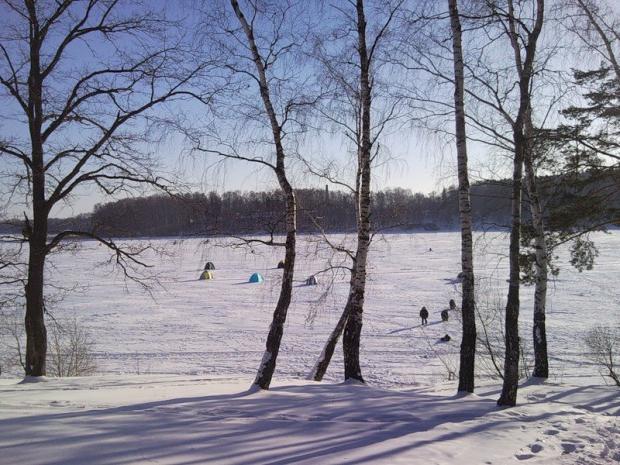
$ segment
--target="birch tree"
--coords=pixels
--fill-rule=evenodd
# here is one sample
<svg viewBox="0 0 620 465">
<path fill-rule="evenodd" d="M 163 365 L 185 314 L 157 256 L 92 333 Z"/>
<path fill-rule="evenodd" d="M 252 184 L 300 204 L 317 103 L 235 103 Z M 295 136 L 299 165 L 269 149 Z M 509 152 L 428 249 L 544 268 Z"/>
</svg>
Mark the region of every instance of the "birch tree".
<svg viewBox="0 0 620 465">
<path fill-rule="evenodd" d="M 541 196 L 541 190 L 536 172 L 537 159 L 540 145 L 532 119 L 532 112 L 528 111 L 525 118 L 526 138 L 531 141 L 530 148 L 526 153 L 524 158 L 525 182 L 527 193 L 527 202 L 530 208 L 532 225 L 534 254 L 533 264 L 534 270 L 534 306 L 533 343 L 535 362 L 533 377 L 548 378 L 549 372 L 546 327 L 546 305 L 547 287 L 550 270 L 549 258 L 552 250 L 559 245 L 575 238 L 579 238 L 591 228 L 595 229 L 603 226 L 599 220 L 586 225 L 578 226 L 574 224 L 569 227 L 569 231 L 554 235 L 546 231 L 545 210 Z M 597 2 L 589 0 L 574 0 L 575 15 L 570 15 L 566 21 L 571 21 L 569 28 L 578 36 L 585 46 L 586 53 L 597 55 L 603 59 L 605 75 L 615 76 L 616 86 L 620 89 L 620 67 L 617 60 L 620 37 L 617 32 L 618 17 L 608 10 L 605 20 L 601 13 L 604 2 Z M 586 147 L 603 149 L 592 151 L 595 157 L 608 153 L 610 139 L 608 134 L 602 137 L 595 137 L 585 143 Z M 576 129 L 562 126 L 557 130 L 565 135 L 564 141 L 569 145 L 574 144 Z M 571 251 L 574 261 L 582 248 L 589 247 L 590 242 L 574 240 Z M 599 95 L 593 99 L 595 111 L 604 115 L 607 103 Z M 573 117 L 589 114 L 589 110 L 573 107 L 563 113 Z M 607 113 L 606 119 L 613 120 L 614 109 Z M 519 46 L 514 40 L 510 42 L 514 49 Z M 579 135 L 576 139 L 588 139 Z M 517 62 L 517 66 L 522 70 L 522 65 Z M 566 146 L 561 149 L 567 151 Z M 577 266 L 581 266 L 578 259 Z"/>
<path fill-rule="evenodd" d="M 339 337 L 343 334 L 344 374 L 345 380 L 364 382 L 360 364 L 360 347 L 366 286 L 368 254 L 372 237 L 371 214 L 371 183 L 372 167 L 380 153 L 378 140 L 385 129 L 398 113 L 399 100 L 380 95 L 381 83 L 378 73 L 382 63 L 379 56 L 395 19 L 397 13 L 402 5 L 402 1 L 372 3 L 373 15 L 382 19 L 371 23 L 366 11 L 370 3 L 363 0 L 352 0 L 342 7 L 334 7 L 344 19 L 338 33 L 345 31 L 341 38 L 345 48 L 337 53 L 332 50 L 322 50 L 320 59 L 328 72 L 338 97 L 336 105 L 337 117 L 325 110 L 324 115 L 331 123 L 343 129 L 355 152 L 355 175 L 352 184 L 345 184 L 354 195 L 357 229 L 355 250 L 339 250 L 348 254 L 351 260 L 349 291 L 344 309 L 324 348 L 311 376 L 316 380 L 320 380 L 328 367 Z"/>
<path fill-rule="evenodd" d="M 476 335 L 474 270 L 473 261 L 472 218 L 468 169 L 466 123 L 464 101 L 464 88 L 465 84 L 464 67 L 461 36 L 462 32 L 457 0 L 448 0 L 450 18 L 452 34 L 454 73 L 454 100 L 455 130 L 458 165 L 459 195 L 459 213 L 461 229 L 461 267 L 463 279 L 462 284 L 462 339 L 460 351 L 459 380 L 458 392 L 474 392 Z"/>
<path fill-rule="evenodd" d="M 226 74 L 227 90 L 215 105 L 216 109 L 212 115 L 215 121 L 204 128 L 193 127 L 186 131 L 196 151 L 226 161 L 246 162 L 265 169 L 274 176 L 284 200 L 284 209 L 280 216 L 284 222 L 285 240 L 279 240 L 276 235 L 282 224 L 274 225 L 267 240 L 240 238 L 244 244 L 284 247 L 285 256 L 279 295 L 268 331 L 265 348 L 253 385 L 260 389 L 269 389 L 275 371 L 288 311 L 291 303 L 296 258 L 297 198 L 290 179 L 289 168 L 296 145 L 295 135 L 304 132 L 304 113 L 314 105 L 317 97 L 308 91 L 308 78 L 300 61 L 304 27 L 295 20 L 301 13 L 301 4 L 290 1 L 268 1 L 264 2 L 225 0 L 208 6 L 203 12 L 204 39 L 208 47 L 217 49 L 215 58 L 222 74 Z"/>
<path fill-rule="evenodd" d="M 237 0 L 231 0 L 230 3 L 246 38 L 251 57 L 256 69 L 255 77 L 259 88 L 260 96 L 268 118 L 272 133 L 275 152 L 275 163 L 272 167 L 285 198 L 286 231 L 285 258 L 280 294 L 275 308 L 266 343 L 266 348 L 255 379 L 254 384 L 262 389 L 268 389 L 275 369 L 287 314 L 291 300 L 295 261 L 296 243 L 296 200 L 294 191 L 287 177 L 285 166 L 285 154 L 282 141 L 283 135 L 282 125 L 277 116 L 271 99 L 270 88 L 266 73 L 265 66 L 268 61 L 259 52 L 255 38 L 253 27 L 246 18 Z"/>
<path fill-rule="evenodd" d="M 519 297 L 520 285 L 520 274 L 519 257 L 521 218 L 521 200 L 523 165 L 526 158 L 530 156 L 531 144 L 530 120 L 531 116 L 531 88 L 538 41 L 543 25 L 544 11 L 544 0 L 535 0 L 531 27 L 527 27 L 515 12 L 515 4 L 513 0 L 507 0 L 505 7 L 495 4 L 491 4 L 491 11 L 499 18 L 513 49 L 515 70 L 518 76 L 519 101 L 517 115 L 512 125 L 512 133 L 514 148 L 512 187 L 512 221 L 509 250 L 509 288 L 506 306 L 505 336 L 506 342 L 503 388 L 497 404 L 501 406 L 516 406 L 519 372 L 519 330 L 518 325 L 520 305 Z"/>
</svg>

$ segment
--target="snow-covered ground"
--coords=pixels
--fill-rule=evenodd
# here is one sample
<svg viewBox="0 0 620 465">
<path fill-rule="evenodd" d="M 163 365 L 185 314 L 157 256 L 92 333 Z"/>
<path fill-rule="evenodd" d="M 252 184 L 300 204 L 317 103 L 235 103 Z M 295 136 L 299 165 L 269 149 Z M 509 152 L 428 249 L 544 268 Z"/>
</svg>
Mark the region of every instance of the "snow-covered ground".
<svg viewBox="0 0 620 465">
<path fill-rule="evenodd" d="M 165 256 L 149 255 L 149 274 L 156 275 L 162 285 L 151 288 L 151 295 L 131 282 L 124 281 L 118 270 L 104 263 L 110 253 L 102 246 L 88 241 L 77 254 L 64 253 L 53 257 L 53 266 L 48 267 L 48 282 L 62 287 L 80 286 L 49 309 L 59 322 L 75 316 L 93 335 L 99 373 L 130 374 L 182 374 L 252 378 L 261 358 L 265 339 L 279 290 L 281 271 L 275 267 L 284 254 L 281 248 L 257 248 L 254 254 L 245 249 L 222 247 L 227 241 L 190 239 L 185 241 L 157 240 L 153 244 L 167 250 Z M 457 314 L 446 323 L 441 322 L 440 314 L 451 298 L 460 301 L 456 277 L 460 270 L 459 234 L 455 233 L 386 235 L 376 239 L 372 249 L 363 330 L 362 362 L 364 375 L 373 385 L 384 387 L 427 385 L 448 379 L 446 365 L 456 369 L 460 336 Z M 620 232 L 594 237 L 601 252 L 594 270 L 580 273 L 569 266 L 566 250 L 559 253 L 560 274 L 549 287 L 547 327 L 554 381 L 569 381 L 575 377 L 590 378 L 598 373 L 584 356 L 583 334 L 594 324 L 620 325 L 620 294 L 617 289 L 620 260 Z M 286 379 L 302 377 L 311 369 L 327 337 L 341 313 L 348 289 L 348 276 L 343 272 L 338 273 L 330 290 L 331 272 L 319 275 L 319 286 L 304 286 L 305 278 L 325 268 L 332 252 L 308 237 L 301 237 L 296 274 L 296 285 L 278 361 L 277 376 Z M 476 239 L 476 274 L 481 312 L 488 312 L 488 307 L 502 308 L 507 289 L 507 238 L 494 232 Z M 531 349 L 532 287 L 522 291 L 522 336 L 526 349 Z M 205 261 L 212 261 L 216 267 L 212 281 L 197 281 Z M 341 354 L 339 349 L 327 380 L 341 381 Z M 423 305 L 430 310 L 429 325 L 422 329 L 418 314 Z M 263 284 L 246 283 L 253 272 L 261 272 L 266 278 Z M 445 333 L 453 338 L 448 344 L 437 342 Z M 331 265 L 342 264 L 342 258 L 331 258 Z M 499 319 L 489 329 L 499 328 Z M 334 236 L 335 241 L 344 240 L 343 236 Z"/>
<path fill-rule="evenodd" d="M 525 462 L 529 464 L 594 465 L 620 462 L 620 400 L 617 390 L 603 386 L 529 385 L 521 388 L 521 404 L 516 408 L 501 410 L 496 407 L 497 387 L 483 387 L 478 394 L 459 399 L 454 397 L 454 385 L 443 384 L 432 389 L 417 388 L 398 391 L 355 385 L 311 383 L 278 383 L 268 392 L 246 392 L 247 380 L 214 379 L 205 377 L 109 376 L 51 381 L 20 386 L 6 381 L 0 382 L 0 464 L 110 465 L 127 464 L 408 464 L 507 464 Z"/>
<path fill-rule="evenodd" d="M 480 359 L 481 386 L 476 395 L 461 399 L 454 398 L 455 384 L 446 381 L 449 371 L 457 368 L 460 335 L 457 315 L 442 323 L 439 314 L 453 297 L 458 303 L 459 241 L 457 233 L 397 234 L 378 237 L 373 245 L 363 332 L 362 369 L 369 386 L 341 385 L 341 355 L 338 349 L 324 384 L 303 381 L 342 310 L 348 285 L 346 274 L 321 273 L 318 286 L 304 286 L 305 278 L 343 260 L 309 237 L 302 238 L 296 271 L 297 279 L 275 377 L 275 388 L 269 392 L 246 393 L 262 355 L 264 341 L 279 289 L 277 265 L 283 250 L 229 248 L 224 240 L 158 240 L 153 242 L 168 252 L 164 255 L 151 254 L 148 260 L 160 284 L 145 292 L 103 263 L 109 256 L 106 248 L 87 241 L 77 254 L 57 254 L 48 270 L 48 282 L 65 287 L 79 286 L 51 309 L 58 322 L 75 316 L 93 335 L 99 376 L 18 385 L 19 379 L 0 379 L 0 463 L 110 464 L 131 463 L 219 463 L 242 464 L 274 463 L 418 463 L 501 464 L 524 460 L 530 463 L 599 464 L 620 462 L 620 391 L 606 385 L 586 356 L 583 335 L 593 324 L 620 325 L 618 281 L 620 233 L 594 236 L 600 253 L 595 269 L 581 274 L 569 267 L 566 250 L 558 253 L 562 271 L 550 288 L 547 319 L 552 376 L 547 384 L 522 386 L 517 409 L 497 410 L 498 381 L 489 378 L 493 371 Z M 493 233 L 476 237 L 476 269 L 481 311 L 501 307 L 506 291 L 507 263 L 505 236 Z M 532 288 L 524 288 L 522 296 L 522 337 L 528 349 L 532 308 Z M 215 262 L 214 281 L 197 281 L 205 261 Z M 430 310 L 429 326 L 421 328 L 418 313 L 423 304 Z M 246 283 L 252 272 L 264 273 L 265 283 Z M 448 344 L 438 341 L 446 333 L 453 338 Z"/>
</svg>

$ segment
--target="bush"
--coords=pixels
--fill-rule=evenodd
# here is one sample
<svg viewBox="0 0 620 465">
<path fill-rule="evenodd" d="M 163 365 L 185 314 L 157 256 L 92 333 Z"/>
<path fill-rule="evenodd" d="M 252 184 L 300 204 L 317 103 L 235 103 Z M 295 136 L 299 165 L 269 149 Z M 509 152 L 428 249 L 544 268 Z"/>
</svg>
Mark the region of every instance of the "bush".
<svg viewBox="0 0 620 465">
<path fill-rule="evenodd" d="M 17 317 L 17 313 L 12 309 L 0 308 L 0 374 L 14 376 L 23 371 L 25 367 L 24 362 L 25 341 L 24 328 L 24 322 Z"/>
<path fill-rule="evenodd" d="M 47 375 L 58 377 L 87 376 L 91 375 L 95 372 L 96 366 L 93 354 L 93 350 L 94 343 L 88 331 L 80 325 L 76 319 L 72 319 L 63 326 L 54 321 L 50 328 L 48 342 Z"/>
<path fill-rule="evenodd" d="M 616 386 L 620 387 L 620 375 L 617 357 L 618 351 L 620 348 L 620 330 L 601 326 L 596 326 L 589 330 L 585 337 L 585 342 L 589 350 L 589 355 L 593 362 L 603 369 L 601 373 L 603 377 L 609 377 L 615 382 Z"/>
<path fill-rule="evenodd" d="M 93 374 L 96 368 L 93 352 L 94 343 L 88 331 L 75 319 L 66 320 L 63 324 L 49 317 L 47 324 L 48 334 L 47 374 L 54 377 L 85 376 Z M 25 368 L 25 332 L 20 310 L 14 309 L 0 309 L 0 374 L 7 374 L 11 376 L 18 376 Z"/>
</svg>

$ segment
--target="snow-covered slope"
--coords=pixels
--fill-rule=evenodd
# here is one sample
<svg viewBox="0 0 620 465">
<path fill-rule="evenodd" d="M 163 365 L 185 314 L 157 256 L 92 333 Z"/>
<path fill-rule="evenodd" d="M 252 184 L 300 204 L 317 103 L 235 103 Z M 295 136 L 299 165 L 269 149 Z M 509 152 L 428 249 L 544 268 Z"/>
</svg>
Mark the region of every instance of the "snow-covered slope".
<svg viewBox="0 0 620 465">
<path fill-rule="evenodd" d="M 560 385 L 526 385 L 521 388 L 521 406 L 500 411 L 495 404 L 498 392 L 495 386 L 482 387 L 477 395 L 455 398 L 453 385 L 444 384 L 433 389 L 386 390 L 358 385 L 307 383 L 278 383 L 268 392 L 247 392 L 247 381 L 195 377 L 109 376 L 80 378 L 25 385 L 4 381 L 0 383 L 0 463 L 7 465 L 42 464 L 72 465 L 135 464 L 411 464 L 508 464 L 521 462 L 566 465 L 620 463 L 620 398 L 615 388 Z"/>
</svg>

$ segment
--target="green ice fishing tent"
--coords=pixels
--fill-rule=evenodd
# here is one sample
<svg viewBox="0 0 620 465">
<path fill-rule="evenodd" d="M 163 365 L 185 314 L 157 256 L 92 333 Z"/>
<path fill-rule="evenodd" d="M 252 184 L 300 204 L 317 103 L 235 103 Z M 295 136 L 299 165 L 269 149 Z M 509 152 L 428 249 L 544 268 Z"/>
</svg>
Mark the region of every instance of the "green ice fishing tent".
<svg viewBox="0 0 620 465">
<path fill-rule="evenodd" d="M 199 280 L 210 280 L 214 279 L 214 277 L 213 272 L 209 270 L 206 270 L 202 272 L 199 278 Z"/>
</svg>

